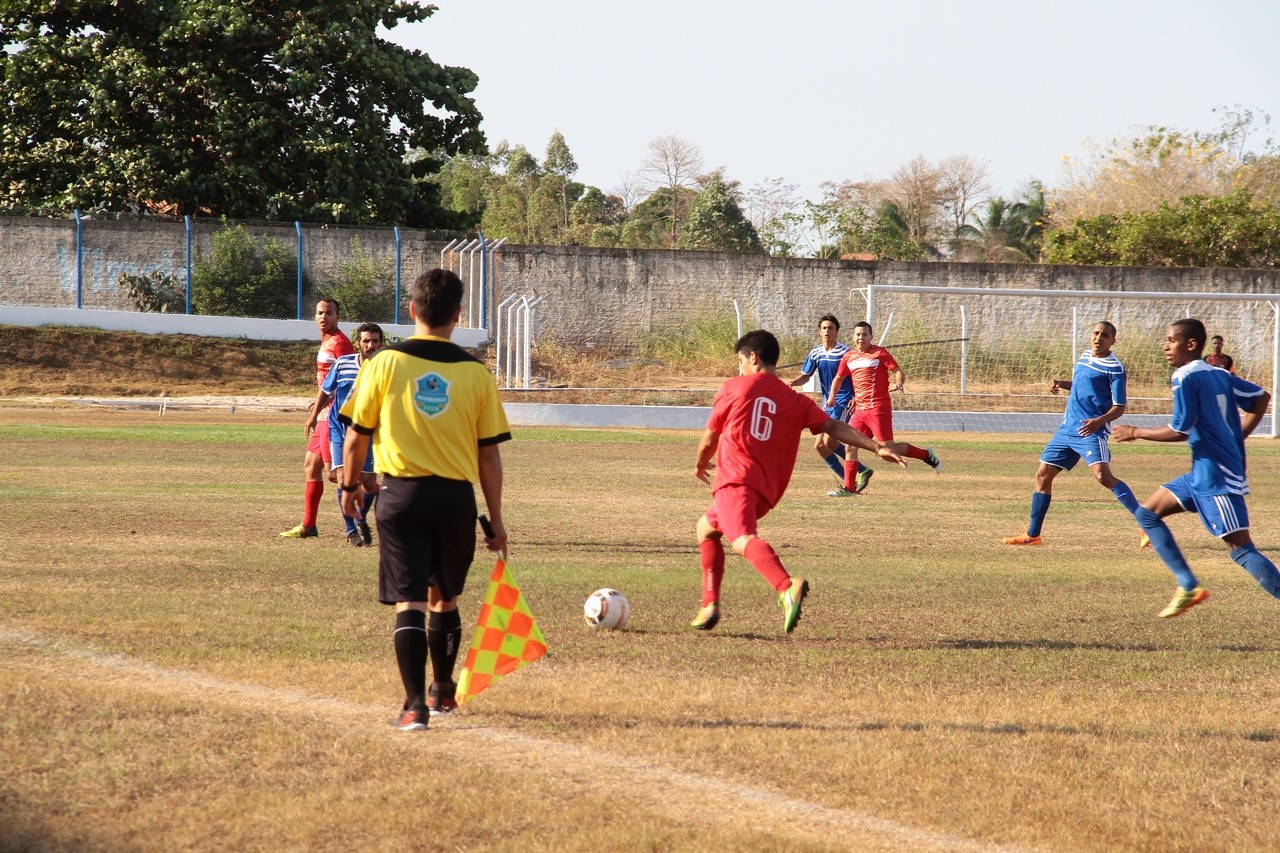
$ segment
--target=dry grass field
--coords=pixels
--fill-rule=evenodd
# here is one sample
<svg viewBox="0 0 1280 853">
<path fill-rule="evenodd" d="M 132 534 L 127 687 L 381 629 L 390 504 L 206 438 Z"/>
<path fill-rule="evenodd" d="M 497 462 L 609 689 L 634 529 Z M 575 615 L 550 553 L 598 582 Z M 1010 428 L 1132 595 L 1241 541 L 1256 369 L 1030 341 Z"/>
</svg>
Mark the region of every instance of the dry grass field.
<svg viewBox="0 0 1280 853">
<path fill-rule="evenodd" d="M 0 407 L 0 438 L 11 453 L 0 478 L 0 850 L 747 850 L 1277 850 L 1275 804 L 1280 798 L 1280 603 L 1263 593 L 1191 516 L 1170 523 L 1213 598 L 1177 620 L 1156 620 L 1175 584 L 1151 551 L 1138 551 L 1135 523 L 1084 471 L 1059 477 L 1042 549 L 1012 549 L 997 540 L 1023 528 L 1041 436 L 915 435 L 943 455 L 945 471 L 880 469 L 865 497 L 828 500 L 831 476 L 804 443 L 789 495 L 761 528 L 791 570 L 814 586 L 797 632 L 786 637 L 771 592 L 743 560 L 729 556 L 722 624 L 707 635 L 686 628 L 698 605 L 699 574 L 691 530 L 709 495 L 691 474 L 695 434 L 521 429 L 504 449 L 512 567 L 550 644 L 550 656 L 501 681 L 456 715 L 410 736 L 386 725 L 399 703 L 388 610 L 374 602 L 376 551 L 345 546 L 331 491 L 325 496 L 319 540 L 279 540 L 300 514 L 302 445 L 299 414 Z M 1259 547 L 1280 555 L 1280 445 L 1250 441 L 1253 527 Z M 1142 496 L 1187 466 L 1185 446 L 1118 446 L 1114 469 Z M 606 584 L 624 590 L 635 608 L 629 631 L 593 632 L 580 622 L 581 600 Z M 481 558 L 464 601 L 464 624 L 472 623 L 491 561 Z"/>
</svg>

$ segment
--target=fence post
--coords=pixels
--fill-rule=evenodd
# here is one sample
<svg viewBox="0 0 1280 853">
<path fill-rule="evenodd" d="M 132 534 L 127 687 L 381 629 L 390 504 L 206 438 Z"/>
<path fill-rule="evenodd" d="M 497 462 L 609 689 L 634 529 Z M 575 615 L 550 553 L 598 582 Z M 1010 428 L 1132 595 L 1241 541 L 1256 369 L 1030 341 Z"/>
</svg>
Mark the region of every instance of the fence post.
<svg viewBox="0 0 1280 853">
<path fill-rule="evenodd" d="M 402 243 L 400 231 L 396 224 L 394 231 L 396 254 L 395 283 L 395 296 L 393 322 L 398 325 L 400 322 L 400 310 L 402 290 L 401 270 L 402 264 Z"/>
<path fill-rule="evenodd" d="M 295 220 L 295 226 L 297 237 L 297 293 L 296 297 L 297 307 L 297 320 L 303 320 L 303 235 L 300 221 Z"/>
<path fill-rule="evenodd" d="M 440 250 L 440 268 L 445 269 L 449 269 L 446 265 L 446 254 L 452 250 L 460 241 L 457 239 L 453 239 Z"/>
<path fill-rule="evenodd" d="M 536 319 L 535 307 L 546 297 L 538 296 L 532 300 L 524 300 L 524 312 L 525 316 L 524 329 L 525 336 L 523 343 L 523 386 L 526 390 L 531 387 L 531 345 L 533 326 Z"/>
<path fill-rule="evenodd" d="M 960 396 L 966 395 L 967 373 L 967 355 L 968 339 L 967 314 L 966 307 L 962 304 L 960 307 L 961 325 L 960 380 Z"/>
<path fill-rule="evenodd" d="M 501 387 L 510 387 L 509 371 L 505 369 L 502 360 L 504 350 L 503 339 L 504 330 L 509 332 L 509 323 L 504 323 L 502 313 L 511 302 L 519 297 L 515 294 L 511 294 L 495 307 L 495 372 L 505 384 Z"/>
<path fill-rule="evenodd" d="M 76 285 L 75 308 L 82 309 L 83 275 L 83 228 L 80 209 L 76 208 L 74 212 L 76 227 Z"/>
<path fill-rule="evenodd" d="M 480 285 L 478 294 L 479 310 L 479 319 L 478 328 L 487 329 L 486 294 L 486 286 L 488 267 L 488 254 L 487 243 L 482 231 L 479 232 L 480 245 Z"/>
<path fill-rule="evenodd" d="M 496 252 L 506 240 L 505 236 L 490 245 L 488 250 L 489 262 L 484 283 L 487 299 L 485 311 L 483 328 L 487 330 L 496 321 L 495 312 L 488 309 L 496 296 L 496 289 L 494 285 L 494 256 Z"/>
<path fill-rule="evenodd" d="M 190 215 L 184 215 L 186 238 L 185 287 L 185 313 L 189 316 L 192 312 L 192 225 Z"/>
</svg>

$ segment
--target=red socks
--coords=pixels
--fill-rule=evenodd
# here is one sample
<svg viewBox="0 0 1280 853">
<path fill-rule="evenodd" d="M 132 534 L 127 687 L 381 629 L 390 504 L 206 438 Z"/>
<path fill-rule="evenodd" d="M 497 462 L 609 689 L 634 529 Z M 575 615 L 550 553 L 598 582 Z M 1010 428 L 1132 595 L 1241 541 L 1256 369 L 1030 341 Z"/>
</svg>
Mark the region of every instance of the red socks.
<svg viewBox="0 0 1280 853">
<path fill-rule="evenodd" d="M 856 491 L 856 481 L 858 470 L 858 462 L 856 458 L 846 458 L 843 464 L 844 468 L 844 475 L 843 479 L 844 487 L 847 491 L 852 492 Z"/>
<path fill-rule="evenodd" d="M 927 461 L 928 457 L 928 450 L 909 444 L 905 444 L 905 448 L 904 455 L 910 458 L 922 461 Z"/>
<path fill-rule="evenodd" d="M 305 498 L 304 513 L 302 523 L 304 527 L 316 527 L 319 506 L 324 492 L 324 482 L 308 480 L 305 485 Z"/>
<path fill-rule="evenodd" d="M 721 583 L 724 575 L 725 559 L 725 553 L 721 536 L 700 541 L 700 559 L 703 577 L 702 592 L 702 607 L 719 601 Z"/>
<path fill-rule="evenodd" d="M 790 585 L 791 579 L 774 550 L 764 539 L 755 538 L 750 540 L 744 550 L 743 555 L 774 589 L 779 592 L 785 591 Z"/>
</svg>

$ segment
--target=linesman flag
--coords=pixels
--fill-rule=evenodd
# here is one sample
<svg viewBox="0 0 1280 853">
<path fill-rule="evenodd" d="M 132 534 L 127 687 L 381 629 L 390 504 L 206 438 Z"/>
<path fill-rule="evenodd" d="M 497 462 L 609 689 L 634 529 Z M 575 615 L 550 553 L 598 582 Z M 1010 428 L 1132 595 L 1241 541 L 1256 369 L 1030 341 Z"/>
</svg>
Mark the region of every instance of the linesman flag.
<svg viewBox="0 0 1280 853">
<path fill-rule="evenodd" d="M 458 681 L 456 699 L 462 706 L 500 678 L 542 657 L 548 651 L 544 639 L 505 561 L 500 558 L 495 563 L 464 665 Z"/>
</svg>

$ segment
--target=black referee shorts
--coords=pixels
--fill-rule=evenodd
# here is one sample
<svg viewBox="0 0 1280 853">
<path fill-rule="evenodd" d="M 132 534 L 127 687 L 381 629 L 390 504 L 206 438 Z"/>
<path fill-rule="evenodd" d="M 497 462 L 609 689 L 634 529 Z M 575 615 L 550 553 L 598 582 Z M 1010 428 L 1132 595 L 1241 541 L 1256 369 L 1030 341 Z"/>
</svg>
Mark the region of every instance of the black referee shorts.
<svg viewBox="0 0 1280 853">
<path fill-rule="evenodd" d="M 435 586 L 446 599 L 455 598 L 462 593 L 475 554 L 477 509 L 473 485 L 469 482 L 435 477 L 406 479 L 384 476 L 375 511 L 379 538 L 379 600 L 385 604 L 427 601 L 428 586 Z"/>
</svg>

